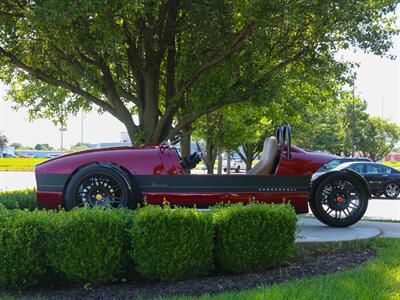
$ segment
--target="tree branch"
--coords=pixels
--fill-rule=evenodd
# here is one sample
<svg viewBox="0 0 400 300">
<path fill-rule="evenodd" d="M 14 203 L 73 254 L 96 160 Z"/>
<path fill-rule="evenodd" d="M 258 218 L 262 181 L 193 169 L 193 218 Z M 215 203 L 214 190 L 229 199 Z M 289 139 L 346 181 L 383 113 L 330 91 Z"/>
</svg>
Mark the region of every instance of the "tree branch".
<svg viewBox="0 0 400 300">
<path fill-rule="evenodd" d="M 40 80 L 56 86 L 64 88 L 72 92 L 85 98 L 89 101 L 92 102 L 105 110 L 109 112 L 118 119 L 120 119 L 120 117 L 116 112 L 112 106 L 108 103 L 92 95 L 78 86 L 52 77 L 46 74 L 41 71 L 28 66 L 22 62 L 10 52 L 6 50 L 0 46 L 0 53 L 7 57 L 13 65 L 26 72 L 32 76 L 37 78 Z"/>
<path fill-rule="evenodd" d="M 230 57 L 230 56 L 241 48 L 246 39 L 250 34 L 255 24 L 255 21 L 250 21 L 238 34 L 236 38 L 232 43 L 230 47 L 223 53 L 219 55 L 215 56 L 209 61 L 200 66 L 198 70 L 187 80 L 183 82 L 177 94 L 176 98 L 179 99 L 176 103 L 171 103 L 167 107 L 160 121 L 164 122 L 169 119 L 174 115 L 179 108 L 181 102 L 184 94 L 199 77 L 203 73 L 212 67 L 222 62 Z"/>
<path fill-rule="evenodd" d="M 185 91 L 189 89 L 189 88 L 194 82 L 194 81 L 198 79 L 200 75 L 212 67 L 222 62 L 228 58 L 240 49 L 251 32 L 256 22 L 254 21 L 250 21 L 237 35 L 237 36 L 228 49 L 223 53 L 214 57 L 209 61 L 201 65 L 191 78 L 186 81 L 182 89 Z M 180 91 L 180 93 L 182 92 L 184 91 Z"/>
<path fill-rule="evenodd" d="M 197 119 L 202 116 L 206 114 L 208 114 L 226 105 L 237 103 L 244 101 L 245 101 L 246 98 L 242 96 L 239 96 L 227 102 L 221 102 L 209 107 L 201 109 L 180 121 L 170 132 L 168 136 L 171 138 L 175 136 L 185 127 L 191 124 Z"/>
<path fill-rule="evenodd" d="M 17 18 L 25 18 L 25 15 L 16 13 L 11 13 L 3 11 L 0 11 L 0 16 L 5 16 Z"/>
</svg>

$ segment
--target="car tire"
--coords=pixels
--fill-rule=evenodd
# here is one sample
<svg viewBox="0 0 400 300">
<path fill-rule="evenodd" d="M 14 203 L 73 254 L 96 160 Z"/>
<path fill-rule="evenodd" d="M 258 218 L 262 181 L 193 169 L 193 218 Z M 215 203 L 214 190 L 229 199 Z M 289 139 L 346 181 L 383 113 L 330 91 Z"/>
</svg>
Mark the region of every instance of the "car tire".
<svg viewBox="0 0 400 300">
<path fill-rule="evenodd" d="M 368 206 L 368 201 L 370 197 L 369 191 L 365 187 L 362 181 L 353 175 L 346 173 L 335 173 L 325 177 L 314 186 L 310 194 L 309 204 L 314 215 L 318 220 L 327 225 L 334 227 L 345 227 L 350 226 L 357 222 L 362 218 L 366 211 Z M 354 198 L 358 199 L 357 205 L 353 203 Z M 341 217 L 343 211 L 344 218 Z M 349 189 L 345 189 L 346 185 Z"/>
<path fill-rule="evenodd" d="M 384 193 L 386 197 L 390 199 L 394 199 L 398 197 L 400 193 L 400 185 L 395 182 L 390 182 L 386 184 L 384 188 Z"/>
<path fill-rule="evenodd" d="M 235 170 L 236 173 L 240 173 L 240 166 L 238 166 Z"/>
<path fill-rule="evenodd" d="M 225 172 L 227 172 L 227 168 L 223 168 L 223 172 L 227 173 Z"/>
<path fill-rule="evenodd" d="M 68 183 L 67 187 L 64 194 L 64 209 L 70 210 L 76 207 L 87 206 L 92 207 L 99 206 L 104 207 L 121 208 L 125 207 L 132 208 L 137 204 L 137 193 L 134 193 L 135 184 L 134 181 L 129 179 L 129 174 L 117 166 L 107 163 L 98 163 L 83 167 L 77 172 L 73 176 Z"/>
</svg>

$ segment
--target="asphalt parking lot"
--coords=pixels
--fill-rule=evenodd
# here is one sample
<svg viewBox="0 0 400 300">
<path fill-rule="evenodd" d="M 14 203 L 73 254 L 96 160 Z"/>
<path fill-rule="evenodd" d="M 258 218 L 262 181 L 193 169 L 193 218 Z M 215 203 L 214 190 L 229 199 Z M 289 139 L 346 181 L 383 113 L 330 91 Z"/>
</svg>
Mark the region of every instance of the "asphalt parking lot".
<svg viewBox="0 0 400 300">
<path fill-rule="evenodd" d="M 365 215 L 365 218 L 376 219 L 381 219 L 400 220 L 400 198 L 395 200 L 383 198 L 373 199 L 370 201 L 368 209 Z M 33 172 L 0 172 L 0 191 L 9 190 L 15 190 L 22 189 L 31 188 L 35 187 L 35 177 Z M 205 172 L 201 171 L 197 173 L 203 174 Z"/>
</svg>

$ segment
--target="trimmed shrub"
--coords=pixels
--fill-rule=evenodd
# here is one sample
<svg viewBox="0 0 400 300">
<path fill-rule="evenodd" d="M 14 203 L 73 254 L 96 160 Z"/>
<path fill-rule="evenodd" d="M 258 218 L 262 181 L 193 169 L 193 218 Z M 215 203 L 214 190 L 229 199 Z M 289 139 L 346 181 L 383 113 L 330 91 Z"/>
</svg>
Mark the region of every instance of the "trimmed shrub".
<svg viewBox="0 0 400 300">
<path fill-rule="evenodd" d="M 3 209 L 0 212 L 0 287 L 26 288 L 35 285 L 43 279 L 47 271 L 45 249 L 44 241 L 49 223 L 49 213 L 42 211 L 33 211 L 21 210 L 7 211 Z"/>
<path fill-rule="evenodd" d="M 36 207 L 36 190 L 34 189 L 27 189 L 23 190 L 11 191 L 0 192 L 0 206 L 2 205 L 7 209 L 17 209 L 15 208 L 34 210 Z"/>
<path fill-rule="evenodd" d="M 204 275 L 213 269 L 213 239 L 214 235 L 211 215 L 194 209 L 148 206 L 136 211 L 133 225 L 130 231 L 132 248 L 131 253 L 137 271 L 148 278 L 168 281 Z"/>
<path fill-rule="evenodd" d="M 69 212 L 61 211 L 55 214 L 55 218 L 51 229 L 48 234 L 47 243 L 48 247 L 47 251 L 48 263 L 56 272 L 75 282 L 80 282 L 97 284 L 111 282 L 121 279 L 125 272 L 129 257 L 128 253 L 129 247 L 129 241 L 127 231 L 130 227 L 132 212 L 123 209 L 79 208 Z"/>
<path fill-rule="evenodd" d="M 221 207 L 213 211 L 213 218 L 216 229 L 216 240 L 215 251 L 217 264 L 222 270 L 236 273 L 241 272 L 261 270 L 284 259 L 294 245 L 296 226 L 296 216 L 293 208 L 289 205 L 281 205 L 251 204 L 247 205 L 237 204 L 231 206 Z"/>
</svg>

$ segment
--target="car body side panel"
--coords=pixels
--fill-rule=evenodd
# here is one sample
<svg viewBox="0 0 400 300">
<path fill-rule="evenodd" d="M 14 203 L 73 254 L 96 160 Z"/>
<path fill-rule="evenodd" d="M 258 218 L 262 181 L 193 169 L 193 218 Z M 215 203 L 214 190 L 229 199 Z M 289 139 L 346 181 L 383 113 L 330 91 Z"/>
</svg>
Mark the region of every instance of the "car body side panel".
<svg viewBox="0 0 400 300">
<path fill-rule="evenodd" d="M 93 163 L 104 162 L 116 164 L 129 172 L 136 178 L 142 175 L 157 175 L 156 177 L 168 177 L 175 182 L 179 182 L 186 176 L 180 163 L 178 154 L 174 148 L 165 148 L 157 146 L 148 146 L 144 147 L 126 147 L 92 150 L 80 152 L 58 157 L 35 166 L 37 181 L 43 181 L 43 176 L 50 178 L 64 177 L 69 178 L 83 166 Z M 226 190 L 217 190 L 211 191 L 199 189 L 198 182 L 187 186 L 187 190 L 176 192 L 165 190 L 158 191 L 148 190 L 142 190 L 142 200 L 146 200 L 150 203 L 159 204 L 166 200 L 175 205 L 206 207 L 222 202 L 247 202 L 252 199 L 262 202 L 271 203 L 280 203 L 284 201 L 290 201 L 298 213 L 304 213 L 308 211 L 308 189 L 273 191 L 275 190 L 234 190 L 238 186 L 244 186 L 241 181 L 250 182 L 260 180 L 255 177 L 243 175 L 231 175 L 235 176 L 245 176 L 226 182 Z M 270 175 L 271 180 L 285 184 L 285 180 L 280 176 L 308 176 L 312 174 L 325 163 L 335 158 L 336 156 L 315 152 L 308 152 L 293 146 L 292 155 L 292 160 L 287 159 L 283 151 L 275 175 Z M 68 182 L 68 178 L 60 183 L 55 183 L 51 186 L 42 183 L 38 188 L 37 197 L 37 204 L 39 208 L 56 209 L 63 205 L 63 193 Z M 191 178 L 196 177 L 204 178 L 212 188 L 217 175 L 186 175 Z"/>
<path fill-rule="evenodd" d="M 174 175 L 183 174 L 183 170 L 178 168 L 179 163 L 179 159 L 177 155 L 172 152 L 176 149 L 163 149 L 161 152 L 159 147 L 153 147 L 141 148 L 127 147 L 102 149 L 79 152 L 68 155 L 58 157 L 40 164 L 35 167 L 35 174 L 49 173 L 54 174 L 71 174 L 81 167 L 90 163 L 107 162 L 121 166 L 132 174 L 161 175 Z"/>
<path fill-rule="evenodd" d="M 337 156 L 332 154 L 326 153 L 307 151 L 304 150 L 295 146 L 292 146 L 292 159 L 289 160 L 286 155 L 286 151 L 282 152 L 279 164 L 275 174 L 279 176 L 286 175 L 311 175 L 315 173 L 320 167 L 332 160 L 338 158 Z"/>
<path fill-rule="evenodd" d="M 228 192 L 208 193 L 198 193 L 194 192 L 190 193 L 165 193 L 144 193 L 144 197 L 149 204 L 161 205 L 165 201 L 166 201 L 174 205 L 204 208 L 221 203 L 247 203 L 251 200 L 266 203 L 281 203 L 286 202 L 292 204 L 297 214 L 298 213 L 308 213 L 308 192 L 287 192 L 283 193 L 267 192 L 254 192 L 250 193 L 246 192 L 232 193 Z"/>
</svg>

